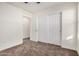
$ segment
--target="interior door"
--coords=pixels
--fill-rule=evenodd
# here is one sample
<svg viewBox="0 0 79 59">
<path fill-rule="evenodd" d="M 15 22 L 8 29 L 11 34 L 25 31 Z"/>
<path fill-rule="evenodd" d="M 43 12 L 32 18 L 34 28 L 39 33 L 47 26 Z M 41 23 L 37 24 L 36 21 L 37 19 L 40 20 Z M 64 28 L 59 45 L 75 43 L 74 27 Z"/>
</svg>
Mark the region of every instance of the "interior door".
<svg viewBox="0 0 79 59">
<path fill-rule="evenodd" d="M 54 13 L 49 15 L 43 16 L 39 16 L 38 19 L 38 39 L 39 41 L 53 44 L 60 45 L 60 41 L 61 43 L 60 38 L 60 13 Z"/>
</svg>

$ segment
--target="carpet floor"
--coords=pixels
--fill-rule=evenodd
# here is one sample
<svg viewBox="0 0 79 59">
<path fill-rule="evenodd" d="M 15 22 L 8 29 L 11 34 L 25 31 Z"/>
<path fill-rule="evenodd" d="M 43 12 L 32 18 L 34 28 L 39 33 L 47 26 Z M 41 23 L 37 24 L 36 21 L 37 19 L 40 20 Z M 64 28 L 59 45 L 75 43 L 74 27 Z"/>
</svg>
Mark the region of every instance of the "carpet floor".
<svg viewBox="0 0 79 59">
<path fill-rule="evenodd" d="M 0 56 L 78 56 L 77 52 L 76 51 L 63 48 L 62 48 L 59 46 L 47 43 L 38 42 L 34 42 L 27 39 L 22 40 L 24 41 L 23 44 L 10 48 L 0 52 Z"/>
</svg>

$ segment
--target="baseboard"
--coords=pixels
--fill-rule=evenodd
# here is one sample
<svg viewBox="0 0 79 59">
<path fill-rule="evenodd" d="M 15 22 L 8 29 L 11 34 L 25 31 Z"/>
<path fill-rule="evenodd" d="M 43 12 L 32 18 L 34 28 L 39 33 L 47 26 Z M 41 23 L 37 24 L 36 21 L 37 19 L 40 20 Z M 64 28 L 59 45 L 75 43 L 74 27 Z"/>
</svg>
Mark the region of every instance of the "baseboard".
<svg viewBox="0 0 79 59">
<path fill-rule="evenodd" d="M 23 40 L 26 39 L 30 39 L 30 37 L 27 37 L 23 38 Z"/>
<path fill-rule="evenodd" d="M 6 47 L 5 45 L 5 48 L 0 49 L 0 52 L 11 48 L 22 44 L 24 42 L 22 41 L 18 42 L 16 43 L 18 44 L 14 44 Z"/>
<path fill-rule="evenodd" d="M 33 40 L 30 36 L 30 40 L 36 42 L 38 42 L 38 40 Z"/>
</svg>

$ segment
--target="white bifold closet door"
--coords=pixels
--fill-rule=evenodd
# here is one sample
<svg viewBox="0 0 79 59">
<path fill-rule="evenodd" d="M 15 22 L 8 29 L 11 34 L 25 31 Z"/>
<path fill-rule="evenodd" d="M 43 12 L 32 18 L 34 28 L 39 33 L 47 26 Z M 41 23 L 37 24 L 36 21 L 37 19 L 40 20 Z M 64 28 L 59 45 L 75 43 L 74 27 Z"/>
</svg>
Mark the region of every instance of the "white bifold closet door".
<svg viewBox="0 0 79 59">
<path fill-rule="evenodd" d="M 45 42 L 47 43 L 50 42 L 49 37 L 49 25 L 48 16 L 38 16 L 38 41 Z"/>
<path fill-rule="evenodd" d="M 31 39 L 30 40 L 34 41 L 38 41 L 48 43 L 59 45 L 60 45 L 61 42 L 59 41 L 61 41 L 60 36 L 60 12 L 58 13 L 53 13 L 48 15 L 34 16 L 32 17 L 31 28 L 31 33 L 30 37 Z"/>
<path fill-rule="evenodd" d="M 48 16 L 49 26 L 49 41 L 53 44 L 60 45 L 61 43 L 61 36 L 60 38 L 61 34 L 61 27 L 60 29 L 61 25 L 61 20 L 63 20 L 59 17 L 61 17 L 61 13 L 55 13 L 53 14 L 52 14 Z"/>
<path fill-rule="evenodd" d="M 60 41 L 60 13 L 54 13 L 49 15 L 43 16 L 39 16 L 38 19 L 38 41 L 49 43 L 53 44 L 60 45 L 61 41 L 60 43 L 61 39 Z"/>
</svg>

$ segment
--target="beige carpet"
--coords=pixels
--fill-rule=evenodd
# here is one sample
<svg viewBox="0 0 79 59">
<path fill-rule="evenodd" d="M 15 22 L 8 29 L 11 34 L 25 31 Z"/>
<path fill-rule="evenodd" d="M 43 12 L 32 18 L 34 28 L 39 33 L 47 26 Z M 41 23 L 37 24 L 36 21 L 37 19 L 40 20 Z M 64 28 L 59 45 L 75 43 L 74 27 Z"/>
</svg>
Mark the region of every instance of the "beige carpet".
<svg viewBox="0 0 79 59">
<path fill-rule="evenodd" d="M 27 39 L 24 39 L 24 43 L 21 45 L 11 48 L 5 50 L 0 52 L 0 56 L 77 56 L 78 55 L 76 51 L 71 50 L 63 48 L 62 48 L 59 46 L 51 44 L 44 43 L 38 42 L 34 42 Z"/>
</svg>

